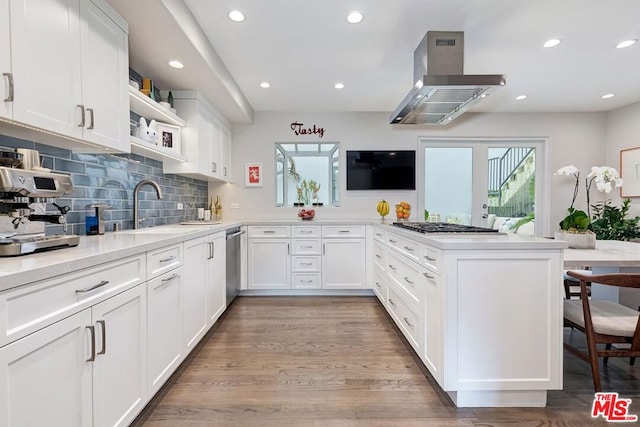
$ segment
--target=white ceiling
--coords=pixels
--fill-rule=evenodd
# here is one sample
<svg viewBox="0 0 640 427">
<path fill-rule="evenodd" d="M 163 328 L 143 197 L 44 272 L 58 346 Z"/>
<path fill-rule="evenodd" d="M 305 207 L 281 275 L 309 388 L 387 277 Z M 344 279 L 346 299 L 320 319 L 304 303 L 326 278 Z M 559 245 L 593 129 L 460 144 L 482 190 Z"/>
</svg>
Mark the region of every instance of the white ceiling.
<svg viewBox="0 0 640 427">
<path fill-rule="evenodd" d="M 254 111 L 295 111 L 318 112 L 373 111 L 392 112 L 411 88 L 413 75 L 413 51 L 427 31 L 465 31 L 465 74 L 506 74 L 508 85 L 474 107 L 472 111 L 497 112 L 568 112 L 607 111 L 640 101 L 640 43 L 625 49 L 615 49 L 615 43 L 627 39 L 640 39 L 640 1 L 636 0 L 254 0 L 108 0 L 129 21 L 131 66 L 154 77 L 166 87 L 201 90 L 231 122 L 249 122 Z M 201 58 L 204 47 L 189 46 L 184 16 L 176 16 L 175 7 L 188 5 L 204 33 L 223 64 Z M 364 13 L 364 21 L 356 25 L 346 23 L 346 16 L 352 9 Z M 233 9 L 241 10 L 247 18 L 243 23 L 232 22 L 226 15 Z M 174 58 L 183 60 L 185 68 L 179 71 L 169 69 L 165 62 Z M 560 38 L 564 43 L 546 50 L 541 44 L 549 38 Z M 262 89 L 258 84 L 267 80 L 272 88 Z M 332 87 L 337 82 L 344 83 L 345 89 L 337 90 Z M 601 99 L 605 93 L 616 93 L 613 99 Z M 515 96 L 527 94 L 527 100 L 516 101 Z M 137 10 L 128 3 L 138 4 L 144 11 Z M 191 41 L 198 39 L 193 31 Z"/>
</svg>

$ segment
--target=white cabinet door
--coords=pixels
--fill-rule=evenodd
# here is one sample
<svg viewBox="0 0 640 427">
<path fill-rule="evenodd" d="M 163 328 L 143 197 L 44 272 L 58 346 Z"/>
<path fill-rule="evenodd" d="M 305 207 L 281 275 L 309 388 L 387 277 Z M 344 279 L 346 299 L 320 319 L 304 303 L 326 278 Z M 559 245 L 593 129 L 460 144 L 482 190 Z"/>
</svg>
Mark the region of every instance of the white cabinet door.
<svg viewBox="0 0 640 427">
<path fill-rule="evenodd" d="M 224 126 L 221 126 L 221 132 L 220 134 L 221 138 L 220 142 L 221 164 L 222 167 L 221 174 L 223 180 L 228 181 L 231 179 L 230 168 L 230 155 L 231 133 L 229 129 Z"/>
<path fill-rule="evenodd" d="M 183 314 L 183 341 L 185 355 L 189 353 L 207 331 L 207 265 L 210 254 L 209 237 L 203 237 L 184 242 L 184 270 L 183 301 L 184 305 Z"/>
<path fill-rule="evenodd" d="M 209 241 L 211 253 L 207 265 L 208 278 L 207 283 L 207 308 L 208 326 L 211 327 L 226 309 L 226 239 L 224 233 L 218 233 Z"/>
<path fill-rule="evenodd" d="M 94 427 L 107 426 L 127 426 L 143 408 L 147 401 L 147 312 L 146 287 L 141 285 L 119 294 L 92 307 L 92 318 L 96 333 L 96 358 L 93 364 L 93 395 Z"/>
<path fill-rule="evenodd" d="M 221 147 L 221 126 L 213 115 L 210 113 L 209 129 L 208 149 L 210 153 L 210 160 L 213 174 L 218 177 L 222 176 Z"/>
<path fill-rule="evenodd" d="M 201 105 L 197 105 L 197 112 L 198 117 L 197 124 L 197 141 L 195 142 L 198 155 L 192 161 L 195 165 L 195 171 L 210 175 L 215 174 L 217 169 L 216 158 L 212 152 L 211 141 L 213 131 L 211 123 L 212 117 L 210 112 Z"/>
<path fill-rule="evenodd" d="M 289 239 L 248 239 L 248 289 L 288 289 L 291 287 L 290 276 L 290 243 Z"/>
<path fill-rule="evenodd" d="M 85 427 L 92 425 L 92 363 L 86 361 L 90 356 L 90 334 L 87 328 L 91 323 L 91 311 L 87 309 L 21 339 L 0 349 L 0 426 L 43 426 L 58 425 L 68 427 Z"/>
<path fill-rule="evenodd" d="M 78 127 L 82 118 L 78 105 L 82 104 L 81 84 L 78 0 L 10 0 L 12 72 L 14 85 L 13 118 L 18 121 L 66 135 L 78 138 L 82 138 L 82 127 Z"/>
<path fill-rule="evenodd" d="M 148 333 L 148 391 L 150 397 L 157 392 L 179 365 L 184 358 L 182 335 L 183 312 L 182 295 L 183 280 L 182 276 L 183 266 L 147 282 L 148 317 L 147 329 Z"/>
<path fill-rule="evenodd" d="M 12 77 L 11 56 L 11 41 L 9 11 L 9 0 L 0 0 L 0 76 L 3 80 L 0 84 L 0 117 L 12 118 L 12 103 L 10 98 L 11 92 Z"/>
<path fill-rule="evenodd" d="M 366 287 L 366 248 L 365 239 L 327 239 L 323 240 L 322 277 L 322 287 L 325 289 L 362 289 Z"/>
<path fill-rule="evenodd" d="M 427 367 L 438 383 L 442 384 L 443 334 L 441 318 L 443 302 L 442 300 L 441 277 L 428 270 L 425 276 L 427 279 L 425 283 L 425 328 L 424 351 L 424 360 Z"/>
<path fill-rule="evenodd" d="M 128 41 L 127 34 L 109 17 L 91 1 L 83 0 L 80 4 L 82 76 L 82 103 L 86 109 L 83 139 L 120 151 L 129 152 L 129 109 L 128 86 Z"/>
</svg>

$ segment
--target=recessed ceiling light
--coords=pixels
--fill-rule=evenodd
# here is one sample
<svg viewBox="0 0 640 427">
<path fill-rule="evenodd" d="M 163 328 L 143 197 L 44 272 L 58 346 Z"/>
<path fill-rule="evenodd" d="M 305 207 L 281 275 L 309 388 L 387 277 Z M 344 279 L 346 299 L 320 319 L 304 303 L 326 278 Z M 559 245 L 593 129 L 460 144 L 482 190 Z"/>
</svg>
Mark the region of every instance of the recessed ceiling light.
<svg viewBox="0 0 640 427">
<path fill-rule="evenodd" d="M 621 42 L 616 45 L 616 48 L 625 48 L 633 45 L 637 43 L 639 41 L 636 39 L 629 39 L 631 40 L 626 40 Z"/>
<path fill-rule="evenodd" d="M 517 100 L 523 100 L 527 98 L 527 95 L 520 95 L 515 98 Z"/>
<path fill-rule="evenodd" d="M 554 47 L 560 44 L 561 43 L 561 39 L 557 39 L 553 38 L 555 39 L 550 39 L 546 41 L 543 45 L 543 47 L 547 48 Z"/>
<path fill-rule="evenodd" d="M 232 10 L 228 15 L 229 18 L 233 21 L 237 22 L 241 22 L 245 20 L 245 17 L 243 13 L 237 10 Z"/>
<path fill-rule="evenodd" d="M 179 61 L 175 60 L 172 60 L 168 62 L 169 66 L 170 66 L 177 69 L 181 69 L 185 66 Z"/>
<path fill-rule="evenodd" d="M 262 82 L 261 84 L 260 82 L 260 87 L 265 88 L 270 88 L 270 84 L 267 82 Z"/>
<path fill-rule="evenodd" d="M 344 88 L 344 84 L 342 83 L 336 83 L 334 86 L 334 88 L 338 89 L 342 89 Z"/>
<path fill-rule="evenodd" d="M 348 14 L 347 19 L 348 22 L 354 24 L 360 23 L 363 19 L 363 14 L 357 11 L 353 11 Z"/>
<path fill-rule="evenodd" d="M 615 94 L 611 93 L 607 94 L 606 94 L 601 97 L 604 99 L 606 99 L 611 98 L 615 96 Z"/>
</svg>

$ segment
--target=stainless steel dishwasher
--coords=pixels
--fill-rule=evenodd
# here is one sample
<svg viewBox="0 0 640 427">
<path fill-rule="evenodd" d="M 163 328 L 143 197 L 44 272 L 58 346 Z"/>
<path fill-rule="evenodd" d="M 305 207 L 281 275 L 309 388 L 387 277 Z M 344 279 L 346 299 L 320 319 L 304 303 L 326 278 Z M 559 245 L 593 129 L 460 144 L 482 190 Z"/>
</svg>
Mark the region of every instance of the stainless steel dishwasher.
<svg viewBox="0 0 640 427">
<path fill-rule="evenodd" d="M 226 301 L 228 306 L 238 294 L 240 290 L 241 274 L 241 235 L 245 233 L 239 226 L 226 230 Z"/>
</svg>

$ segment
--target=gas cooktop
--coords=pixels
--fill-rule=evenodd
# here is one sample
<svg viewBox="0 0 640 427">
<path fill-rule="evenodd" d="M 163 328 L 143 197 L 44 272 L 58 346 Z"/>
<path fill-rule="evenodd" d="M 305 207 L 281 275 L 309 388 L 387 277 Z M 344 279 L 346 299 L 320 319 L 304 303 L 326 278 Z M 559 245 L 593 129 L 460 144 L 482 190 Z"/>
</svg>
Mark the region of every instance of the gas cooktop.
<svg viewBox="0 0 640 427">
<path fill-rule="evenodd" d="M 466 225 L 437 222 L 394 222 L 393 225 L 406 229 L 422 233 L 482 233 L 493 234 L 498 233 L 498 230 L 487 228 Z"/>
</svg>

